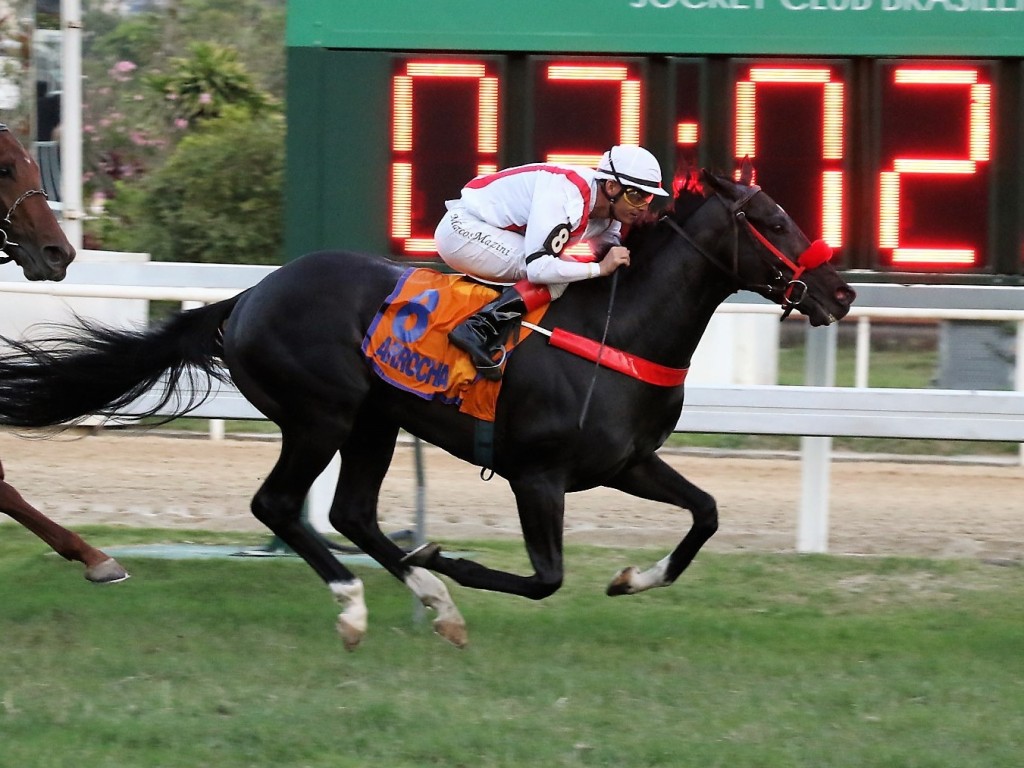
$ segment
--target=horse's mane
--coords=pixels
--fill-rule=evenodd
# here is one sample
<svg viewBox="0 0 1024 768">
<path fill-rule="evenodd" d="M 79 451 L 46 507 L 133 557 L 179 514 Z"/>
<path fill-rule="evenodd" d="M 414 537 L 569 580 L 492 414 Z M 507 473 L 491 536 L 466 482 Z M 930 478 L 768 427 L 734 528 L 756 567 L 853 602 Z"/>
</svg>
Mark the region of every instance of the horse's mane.
<svg viewBox="0 0 1024 768">
<path fill-rule="evenodd" d="M 673 202 L 659 212 L 648 212 L 636 223 L 629 228 L 623 244 L 635 253 L 642 253 L 661 239 L 668 236 L 669 231 L 667 227 L 659 226 L 663 219 L 671 218 L 681 226 L 708 200 L 698 173 L 692 169 L 677 175 L 673 181 L 672 190 L 674 195 Z"/>
</svg>

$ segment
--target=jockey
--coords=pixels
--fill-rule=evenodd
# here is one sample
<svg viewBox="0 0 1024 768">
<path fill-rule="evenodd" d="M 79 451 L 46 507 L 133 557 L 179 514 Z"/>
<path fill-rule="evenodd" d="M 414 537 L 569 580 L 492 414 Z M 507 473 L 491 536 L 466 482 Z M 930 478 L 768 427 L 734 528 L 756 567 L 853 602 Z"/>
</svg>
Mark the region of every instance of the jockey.
<svg viewBox="0 0 1024 768">
<path fill-rule="evenodd" d="M 483 379 L 500 380 L 502 359 L 494 360 L 523 314 L 561 296 L 568 283 L 612 274 L 619 266 L 629 264 L 629 250 L 619 244 L 621 227 L 636 222 L 656 196 L 669 195 L 661 186 L 662 174 L 657 159 L 645 148 L 620 144 L 604 153 L 596 169 L 567 165 L 540 163 L 514 167 L 474 178 L 463 188 L 460 199 L 446 202 L 447 212 L 434 232 L 439 256 L 452 268 L 484 281 L 508 284 L 500 296 L 453 329 L 449 335 L 451 343 L 468 354 Z M 582 256 L 565 253 L 568 246 L 587 241 L 591 252 Z M 606 256 L 598 263 L 597 255 L 607 248 Z"/>
</svg>

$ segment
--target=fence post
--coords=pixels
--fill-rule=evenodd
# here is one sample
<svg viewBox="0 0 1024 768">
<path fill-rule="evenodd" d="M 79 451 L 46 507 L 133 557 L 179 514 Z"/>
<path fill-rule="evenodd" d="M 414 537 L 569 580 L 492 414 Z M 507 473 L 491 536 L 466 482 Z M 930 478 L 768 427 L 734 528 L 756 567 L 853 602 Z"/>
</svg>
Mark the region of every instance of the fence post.
<svg viewBox="0 0 1024 768">
<path fill-rule="evenodd" d="M 419 547 L 427 542 L 426 527 L 426 474 L 422 441 L 417 437 L 413 437 L 415 476 L 415 522 L 413 547 Z M 413 623 L 422 624 L 426 618 L 426 611 L 421 602 L 414 595 L 413 602 Z"/>
<path fill-rule="evenodd" d="M 222 419 L 210 419 L 208 422 L 208 435 L 211 440 L 221 440 L 225 439 L 226 431 L 225 421 Z M 183 311 L 199 308 L 206 305 L 207 302 L 190 300 L 181 301 L 181 307 Z"/>
<path fill-rule="evenodd" d="M 59 7 L 62 27 L 61 42 L 62 89 L 61 94 L 61 112 L 62 118 L 60 148 L 61 174 L 62 227 L 71 244 L 78 250 L 82 250 L 84 209 L 82 194 L 82 59 L 81 51 L 82 29 L 81 0 L 61 0 Z"/>
<path fill-rule="evenodd" d="M 798 519 L 796 548 L 798 552 L 825 553 L 828 548 L 828 529 L 830 466 L 832 437 L 804 436 L 801 440 L 801 462 L 802 488 L 800 509 Z M 805 384 L 811 386 L 835 386 L 835 362 L 838 328 L 833 324 L 822 328 L 807 327 L 806 341 Z"/>
<path fill-rule="evenodd" d="M 865 315 L 858 318 L 857 322 L 855 358 L 855 388 L 867 388 L 869 384 L 870 346 L 871 318 Z"/>
<path fill-rule="evenodd" d="M 1024 391 L 1024 320 L 1020 320 L 1016 324 L 1015 353 L 1015 364 L 1014 387 L 1015 391 L 1020 392 Z M 1021 466 L 1024 466 L 1024 443 L 1020 443 L 1018 450 L 1018 461 Z"/>
</svg>

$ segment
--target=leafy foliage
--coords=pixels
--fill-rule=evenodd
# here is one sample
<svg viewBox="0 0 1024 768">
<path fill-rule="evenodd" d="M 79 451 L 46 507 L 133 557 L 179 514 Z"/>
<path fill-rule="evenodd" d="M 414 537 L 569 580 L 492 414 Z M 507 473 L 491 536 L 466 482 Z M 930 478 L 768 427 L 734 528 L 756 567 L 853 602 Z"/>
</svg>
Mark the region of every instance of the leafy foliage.
<svg viewBox="0 0 1024 768">
<path fill-rule="evenodd" d="M 188 46 L 189 57 L 176 57 L 169 61 L 170 73 L 149 76 L 145 82 L 165 99 L 178 127 L 195 127 L 200 121 L 219 118 L 228 105 L 240 105 L 255 115 L 266 112 L 273 103 L 267 94 L 256 87 L 251 77 L 239 60 L 237 51 L 207 42 L 199 42 Z"/>
<path fill-rule="evenodd" d="M 253 118 L 242 110 L 228 110 L 224 116 L 208 122 L 182 139 L 166 163 L 135 183 L 119 182 L 100 231 L 101 238 L 113 249 L 150 252 L 156 261 L 280 263 L 282 256 L 282 195 L 284 172 L 284 120 L 279 116 Z"/>
<path fill-rule="evenodd" d="M 86 223 L 86 246 L 147 251 L 156 259 L 208 261 L 276 262 L 281 256 L 281 187 L 283 183 L 284 126 L 280 116 L 284 85 L 284 0 L 185 0 L 125 16 L 107 12 L 108 5 L 95 0 L 86 4 L 83 62 L 86 79 L 83 110 L 84 191 L 96 218 Z"/>
</svg>

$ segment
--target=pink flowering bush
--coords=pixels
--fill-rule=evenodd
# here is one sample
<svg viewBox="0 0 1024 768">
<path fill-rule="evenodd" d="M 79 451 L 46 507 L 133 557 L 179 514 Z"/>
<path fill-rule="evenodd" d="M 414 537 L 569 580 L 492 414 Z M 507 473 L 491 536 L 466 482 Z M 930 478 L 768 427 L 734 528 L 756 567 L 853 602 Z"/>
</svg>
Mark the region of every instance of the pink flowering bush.
<svg viewBox="0 0 1024 768">
<path fill-rule="evenodd" d="M 133 61 L 123 59 L 102 70 L 105 84 L 91 89 L 92 79 L 100 76 L 96 65 L 87 65 L 86 85 L 83 91 L 83 167 L 86 199 L 98 192 L 110 197 L 118 181 L 134 178 L 159 165 L 164 151 L 169 145 L 168 130 L 162 115 L 152 108 L 153 98 L 148 95 L 148 87 L 139 75 L 139 66 Z"/>
<path fill-rule="evenodd" d="M 117 82 L 126 82 L 130 79 L 132 74 L 138 67 L 134 62 L 123 60 L 118 62 L 107 72 L 113 80 Z"/>
</svg>

